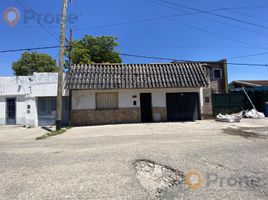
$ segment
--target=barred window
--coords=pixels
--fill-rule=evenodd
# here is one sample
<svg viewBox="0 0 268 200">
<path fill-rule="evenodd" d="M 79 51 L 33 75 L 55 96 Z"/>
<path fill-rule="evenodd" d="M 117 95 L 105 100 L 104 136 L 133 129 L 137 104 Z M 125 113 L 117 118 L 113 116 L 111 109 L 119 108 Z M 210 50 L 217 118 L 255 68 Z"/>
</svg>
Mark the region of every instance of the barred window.
<svg viewBox="0 0 268 200">
<path fill-rule="evenodd" d="M 96 108 L 99 109 L 117 109 L 118 107 L 118 93 L 114 92 L 109 92 L 105 93 L 96 93 Z"/>
<path fill-rule="evenodd" d="M 214 69 L 213 71 L 213 75 L 214 79 L 222 79 L 222 70 L 220 69 Z"/>
</svg>

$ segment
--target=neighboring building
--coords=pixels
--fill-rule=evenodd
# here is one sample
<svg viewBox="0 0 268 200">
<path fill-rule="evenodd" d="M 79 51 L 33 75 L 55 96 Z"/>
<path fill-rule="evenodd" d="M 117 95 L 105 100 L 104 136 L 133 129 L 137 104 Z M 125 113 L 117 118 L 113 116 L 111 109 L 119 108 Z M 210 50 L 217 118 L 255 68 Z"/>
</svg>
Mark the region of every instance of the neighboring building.
<svg viewBox="0 0 268 200">
<path fill-rule="evenodd" d="M 232 90 L 239 90 L 243 88 L 247 89 L 251 88 L 262 87 L 268 87 L 268 80 L 236 80 L 232 81 L 229 85 L 229 89 Z"/>
<path fill-rule="evenodd" d="M 77 125 L 110 124 L 115 123 L 126 123 L 170 121 L 187 121 L 207 118 L 212 116 L 211 91 L 210 85 L 203 67 L 201 63 L 189 62 L 185 63 L 147 64 L 106 64 L 76 65 L 72 66 L 70 71 L 67 76 L 67 81 L 66 88 L 70 90 L 71 100 L 71 125 Z"/>
<path fill-rule="evenodd" d="M 0 124 L 5 125 L 24 125 L 28 127 L 40 126 L 47 125 L 53 125 L 55 122 L 56 98 L 57 92 L 57 73 L 34 73 L 33 76 L 2 77 L 0 77 Z M 64 90 L 63 113 L 63 122 L 68 124 L 69 120 L 69 100 L 67 96 L 69 94 Z"/>
<path fill-rule="evenodd" d="M 206 74 L 209 80 L 211 89 L 213 93 L 228 93 L 228 82 L 227 65 L 227 61 L 225 60 L 221 60 L 219 61 L 206 61 L 208 62 L 200 61 L 199 61 L 195 63 L 201 64 L 204 68 Z M 172 63 L 179 63 L 181 62 L 175 61 Z"/>
</svg>

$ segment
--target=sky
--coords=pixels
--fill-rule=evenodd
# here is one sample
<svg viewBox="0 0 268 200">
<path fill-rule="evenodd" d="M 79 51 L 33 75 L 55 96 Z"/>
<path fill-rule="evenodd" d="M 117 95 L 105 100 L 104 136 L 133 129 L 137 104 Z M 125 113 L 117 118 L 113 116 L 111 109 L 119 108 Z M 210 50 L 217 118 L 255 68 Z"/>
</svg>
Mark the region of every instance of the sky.
<svg viewBox="0 0 268 200">
<path fill-rule="evenodd" d="M 72 3 L 68 3 L 68 10 L 66 38 L 69 38 L 69 29 L 73 28 L 73 40 L 79 40 L 86 34 L 97 36 L 108 35 L 117 36 L 119 45 L 117 48 L 121 53 L 175 59 L 180 60 L 213 61 L 228 59 L 228 69 L 229 81 L 236 80 L 255 80 L 268 79 L 268 67 L 262 66 L 243 66 L 235 65 L 231 63 L 249 63 L 268 64 L 268 0 L 224 0 L 126 0 L 72 0 Z M 0 5 L 1 18 L 0 23 L 1 34 L 0 41 L 0 51 L 14 49 L 50 46 L 59 46 L 60 17 L 62 0 L 1 0 Z M 0 76 L 13 76 L 12 63 L 18 60 L 23 52 L 11 52 L 7 53 L 0 53 Z M 124 63 L 150 63 L 169 62 L 169 60 L 157 60 L 153 59 L 122 56 Z M 47 50 L 38 50 L 38 52 L 47 53 L 58 61 L 59 49 L 49 49 Z M 4 18 L 6 9 L 11 7 L 13 10 L 7 14 L 8 18 Z M 19 13 L 19 18 L 14 13 L 14 7 Z M 35 15 L 28 11 L 34 11 Z M 253 56 L 248 55 L 261 54 Z"/>
</svg>

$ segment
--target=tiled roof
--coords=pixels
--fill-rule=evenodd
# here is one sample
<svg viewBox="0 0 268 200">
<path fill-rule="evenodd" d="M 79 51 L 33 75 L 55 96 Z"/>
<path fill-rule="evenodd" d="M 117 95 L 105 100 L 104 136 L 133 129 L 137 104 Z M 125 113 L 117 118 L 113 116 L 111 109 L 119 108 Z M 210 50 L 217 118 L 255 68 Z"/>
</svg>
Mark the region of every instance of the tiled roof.
<svg viewBox="0 0 268 200">
<path fill-rule="evenodd" d="M 93 90 L 106 89 L 130 89 L 153 88 L 165 88 L 188 87 L 200 87 L 207 86 L 208 82 L 205 75 L 202 67 L 200 63 L 167 63 L 165 64 L 102 64 L 80 65 L 76 65 L 72 66 L 67 76 L 66 88 L 71 89 L 89 89 Z"/>
</svg>

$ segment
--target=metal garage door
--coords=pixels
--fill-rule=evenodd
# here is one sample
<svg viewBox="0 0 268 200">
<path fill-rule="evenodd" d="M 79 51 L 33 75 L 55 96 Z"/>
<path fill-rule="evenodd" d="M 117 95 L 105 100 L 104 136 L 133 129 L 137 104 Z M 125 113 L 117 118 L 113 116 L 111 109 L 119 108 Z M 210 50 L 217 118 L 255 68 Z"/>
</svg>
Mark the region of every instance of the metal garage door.
<svg viewBox="0 0 268 200">
<path fill-rule="evenodd" d="M 44 126 L 55 125 L 56 113 L 56 97 L 39 97 L 38 100 L 38 125 L 40 126 Z M 62 124 L 64 125 L 68 125 L 69 121 L 69 97 L 63 97 L 62 117 Z"/>
<path fill-rule="evenodd" d="M 166 95 L 167 113 L 167 117 L 168 121 L 191 121 L 198 120 L 199 118 L 199 102 L 198 93 L 167 93 Z"/>
</svg>

